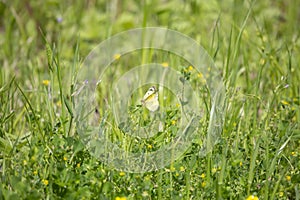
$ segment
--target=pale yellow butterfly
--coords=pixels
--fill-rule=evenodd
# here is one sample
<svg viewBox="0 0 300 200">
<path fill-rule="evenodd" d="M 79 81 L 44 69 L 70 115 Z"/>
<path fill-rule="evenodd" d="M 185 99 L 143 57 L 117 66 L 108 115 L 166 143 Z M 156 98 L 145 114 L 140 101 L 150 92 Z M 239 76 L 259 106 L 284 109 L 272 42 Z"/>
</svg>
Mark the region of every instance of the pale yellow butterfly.
<svg viewBox="0 0 300 200">
<path fill-rule="evenodd" d="M 151 86 L 146 93 L 141 101 L 144 106 L 150 111 L 154 112 L 154 111 L 158 110 L 159 106 L 158 95 L 158 91 L 155 86 Z"/>
</svg>

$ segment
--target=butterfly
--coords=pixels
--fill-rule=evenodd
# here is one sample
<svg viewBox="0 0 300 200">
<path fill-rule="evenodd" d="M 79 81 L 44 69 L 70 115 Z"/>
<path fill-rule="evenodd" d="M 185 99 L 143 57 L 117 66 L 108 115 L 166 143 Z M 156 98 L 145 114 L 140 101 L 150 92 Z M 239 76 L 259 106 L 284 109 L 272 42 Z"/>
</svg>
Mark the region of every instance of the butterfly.
<svg viewBox="0 0 300 200">
<path fill-rule="evenodd" d="M 154 112 L 154 111 L 158 110 L 159 106 L 158 95 L 158 91 L 156 87 L 155 86 L 151 86 L 146 93 L 141 101 L 144 106 L 150 111 Z"/>
</svg>

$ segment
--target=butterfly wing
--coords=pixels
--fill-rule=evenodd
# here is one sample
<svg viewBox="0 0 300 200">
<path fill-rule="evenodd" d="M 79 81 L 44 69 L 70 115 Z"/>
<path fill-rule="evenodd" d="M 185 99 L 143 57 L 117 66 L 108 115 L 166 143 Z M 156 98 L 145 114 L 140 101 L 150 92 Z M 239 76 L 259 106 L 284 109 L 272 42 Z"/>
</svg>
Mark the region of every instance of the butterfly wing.
<svg viewBox="0 0 300 200">
<path fill-rule="evenodd" d="M 153 86 L 149 88 L 149 89 L 144 96 L 142 102 L 145 107 L 149 110 L 153 112 L 157 110 L 159 108 L 158 93 L 155 87 Z"/>
<path fill-rule="evenodd" d="M 153 112 L 157 110 L 159 107 L 158 94 L 157 92 L 153 94 L 147 98 L 144 102 L 145 107 L 149 110 Z"/>
</svg>

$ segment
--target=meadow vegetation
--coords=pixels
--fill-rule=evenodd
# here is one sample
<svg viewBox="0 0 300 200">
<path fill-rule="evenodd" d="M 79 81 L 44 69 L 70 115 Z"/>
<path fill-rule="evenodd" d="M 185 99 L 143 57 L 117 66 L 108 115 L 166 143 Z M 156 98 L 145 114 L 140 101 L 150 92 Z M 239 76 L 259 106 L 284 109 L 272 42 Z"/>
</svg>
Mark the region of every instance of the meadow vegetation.
<svg viewBox="0 0 300 200">
<path fill-rule="evenodd" d="M 53 0 L 35 1 L 31 0 L 17 1 L 0 0 L 0 184 L 0 199 L 172 199 L 300 199 L 300 58 L 300 1 L 292 0 L 241 1 L 235 0 L 213 1 L 187 0 L 164 1 L 160 0 L 122 0 L 107 1 L 101 0 L 73 1 L 69 0 L 63 1 Z M 102 41 L 122 31 L 150 26 L 155 27 L 164 27 L 181 32 L 194 39 L 205 48 L 214 61 L 223 78 L 226 89 L 226 109 L 222 134 L 213 150 L 203 157 L 198 153 L 201 149 L 201 141 L 193 141 L 191 147 L 176 162 L 156 171 L 144 173 L 130 173 L 113 169 L 92 156 L 78 136 L 74 122 L 72 109 L 74 105 L 72 98 L 74 79 L 78 68 L 89 52 Z M 178 118 L 176 103 L 166 111 L 165 124 L 170 132 L 146 141 L 130 141 L 123 137 L 122 132 L 113 130 L 109 133 L 115 142 L 130 143 L 133 151 L 153 151 L 170 140 Z M 155 52 L 159 55 L 147 59 L 164 65 L 175 66 L 185 79 L 189 79 L 205 95 L 205 79 L 187 63 L 171 55 Z M 122 58 L 111 65 L 124 65 L 111 71 L 112 75 L 125 73 L 131 67 L 145 62 L 140 52 L 132 52 L 136 59 Z M 140 118 L 134 118 L 138 113 L 142 115 L 144 111 L 132 109 L 134 120 L 139 123 Z M 200 132 L 204 133 L 208 118 L 201 121 L 204 125 Z M 98 113 L 101 120 L 105 111 L 100 107 Z"/>
</svg>

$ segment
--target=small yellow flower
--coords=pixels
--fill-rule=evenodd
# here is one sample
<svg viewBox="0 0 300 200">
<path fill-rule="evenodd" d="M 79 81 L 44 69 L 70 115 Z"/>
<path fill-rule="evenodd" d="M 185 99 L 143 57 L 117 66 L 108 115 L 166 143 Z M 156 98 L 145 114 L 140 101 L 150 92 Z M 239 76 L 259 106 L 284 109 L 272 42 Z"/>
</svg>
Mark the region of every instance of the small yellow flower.
<svg viewBox="0 0 300 200">
<path fill-rule="evenodd" d="M 36 170 L 32 172 L 34 173 L 32 174 L 37 175 L 38 173 L 38 171 Z"/>
<path fill-rule="evenodd" d="M 124 173 L 123 171 L 118 174 L 121 176 L 125 176 L 125 171 Z"/>
<path fill-rule="evenodd" d="M 295 70 L 295 68 L 293 66 L 291 69 L 291 72 L 294 72 Z"/>
<path fill-rule="evenodd" d="M 167 62 L 164 62 L 160 64 L 164 67 L 168 67 L 169 66 Z"/>
<path fill-rule="evenodd" d="M 36 157 L 34 156 L 32 156 L 31 159 L 32 161 L 36 161 Z"/>
<path fill-rule="evenodd" d="M 176 103 L 176 107 L 178 107 L 179 109 L 180 105 L 179 103 L 178 103 Z"/>
<path fill-rule="evenodd" d="M 188 68 L 188 71 L 192 71 L 194 69 L 193 66 L 190 65 Z"/>
<path fill-rule="evenodd" d="M 263 58 L 261 58 L 259 62 L 260 65 L 264 65 L 265 63 L 265 59 Z"/>
<path fill-rule="evenodd" d="M 185 169 L 182 165 L 180 168 L 181 173 L 182 172 L 186 171 L 185 170 Z"/>
<path fill-rule="evenodd" d="M 147 145 L 148 149 L 152 149 L 153 148 L 151 144 L 149 144 Z"/>
<path fill-rule="evenodd" d="M 283 197 L 284 193 L 282 191 L 280 192 L 279 193 L 279 197 Z"/>
<path fill-rule="evenodd" d="M 42 83 L 43 85 L 48 86 L 50 83 L 50 81 L 48 80 L 43 80 Z"/>
<path fill-rule="evenodd" d="M 289 105 L 289 102 L 288 102 L 284 100 L 283 100 L 280 102 L 284 105 Z"/>
<path fill-rule="evenodd" d="M 63 159 L 65 161 L 67 161 L 67 157 L 64 156 Z"/>
<path fill-rule="evenodd" d="M 45 179 L 43 179 L 42 182 L 46 187 L 49 183 L 49 181 Z"/>
<path fill-rule="evenodd" d="M 115 200 L 126 200 L 128 198 L 124 197 L 116 197 Z"/>
<path fill-rule="evenodd" d="M 291 180 L 291 176 L 287 175 L 286 178 L 287 181 L 290 181 Z"/>
<path fill-rule="evenodd" d="M 61 104 L 62 106 L 60 99 L 58 102 L 57 100 L 56 106 L 61 107 Z"/>
<path fill-rule="evenodd" d="M 78 168 L 82 165 L 80 163 L 77 163 L 76 167 Z"/>
<path fill-rule="evenodd" d="M 240 166 L 240 168 L 243 164 L 241 160 L 239 164 Z"/>
<path fill-rule="evenodd" d="M 170 169 L 171 172 L 174 172 L 176 170 L 174 166 L 171 166 Z"/>
<path fill-rule="evenodd" d="M 23 165 L 27 165 L 27 161 L 25 160 L 23 160 Z"/>
<path fill-rule="evenodd" d="M 200 176 L 201 178 L 205 178 L 206 176 L 203 172 Z"/>
<path fill-rule="evenodd" d="M 215 168 L 212 168 L 212 173 L 216 173 L 217 172 L 217 168 L 213 167 Z"/>
<path fill-rule="evenodd" d="M 292 156 L 296 156 L 296 154 L 294 151 L 292 152 L 291 153 Z"/>
<path fill-rule="evenodd" d="M 247 197 L 246 200 L 259 200 L 259 198 L 257 196 L 251 195 Z"/>
<path fill-rule="evenodd" d="M 176 123 L 176 120 L 172 120 L 171 123 L 173 125 L 177 124 Z"/>
<path fill-rule="evenodd" d="M 121 54 L 116 54 L 112 57 L 116 60 L 119 60 L 121 56 Z"/>
<path fill-rule="evenodd" d="M 202 187 L 205 187 L 206 186 L 206 182 L 204 180 L 201 184 Z"/>
<path fill-rule="evenodd" d="M 200 72 L 197 74 L 198 78 L 203 78 L 203 74 Z"/>
<path fill-rule="evenodd" d="M 298 98 L 293 98 L 293 102 L 296 102 L 294 103 L 298 102 Z"/>
</svg>

